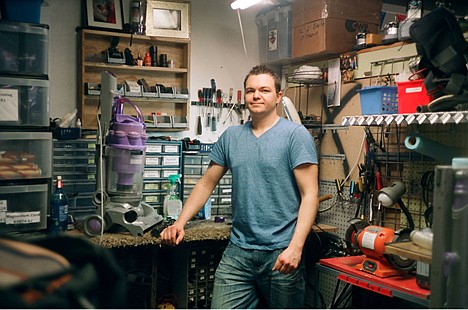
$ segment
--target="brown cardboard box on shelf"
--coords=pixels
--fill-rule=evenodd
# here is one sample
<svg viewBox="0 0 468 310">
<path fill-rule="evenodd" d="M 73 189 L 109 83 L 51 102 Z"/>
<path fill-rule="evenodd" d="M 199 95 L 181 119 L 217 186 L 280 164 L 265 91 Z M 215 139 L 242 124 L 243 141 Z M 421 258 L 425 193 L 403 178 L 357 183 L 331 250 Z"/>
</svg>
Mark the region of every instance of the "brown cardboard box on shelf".
<svg viewBox="0 0 468 310">
<path fill-rule="evenodd" d="M 382 0 L 296 0 L 292 2 L 292 27 L 296 27 L 305 24 L 324 18 L 332 18 L 356 20 L 373 24 L 379 24 L 381 15 L 382 4 Z"/>
<path fill-rule="evenodd" d="M 359 21 L 331 18 L 325 18 L 316 20 L 300 26 L 293 27 L 292 38 L 292 57 L 302 57 L 314 55 L 336 54 L 351 51 L 356 44 L 356 34 L 360 32 L 376 33 L 378 29 L 378 24 L 373 24 Z"/>
<path fill-rule="evenodd" d="M 366 45 L 371 46 L 376 45 L 380 45 L 382 42 L 381 35 L 372 33 L 367 33 L 365 41 L 366 41 Z"/>
</svg>

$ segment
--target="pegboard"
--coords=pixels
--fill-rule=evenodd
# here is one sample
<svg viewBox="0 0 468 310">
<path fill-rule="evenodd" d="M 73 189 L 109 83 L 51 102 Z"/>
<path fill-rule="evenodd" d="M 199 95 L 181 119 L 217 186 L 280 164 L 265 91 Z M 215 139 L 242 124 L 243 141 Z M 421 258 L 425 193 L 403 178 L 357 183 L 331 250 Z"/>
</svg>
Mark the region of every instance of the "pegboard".
<svg viewBox="0 0 468 310">
<path fill-rule="evenodd" d="M 335 276 L 325 272 L 319 272 L 319 290 L 320 296 L 317 305 L 319 309 L 329 309 L 332 302 L 335 289 L 338 282 Z M 305 305 L 311 308 L 315 307 L 314 306 L 314 295 L 309 295 L 311 296 L 306 296 Z M 349 298 L 342 304 L 339 306 L 345 308 L 350 308 L 352 300 Z M 308 279 L 309 285 L 314 286 L 314 275 L 308 275 Z M 341 283 L 339 288 L 340 290 L 344 287 L 344 283 Z"/>
<path fill-rule="evenodd" d="M 377 126 L 371 126 L 370 128 L 378 144 L 383 147 L 386 151 L 378 151 L 377 156 L 382 174 L 383 186 L 389 186 L 396 180 L 402 181 L 406 187 L 406 192 L 401 199 L 411 214 L 415 229 L 421 229 L 429 226 L 428 218 L 425 213 L 432 201 L 433 197 L 432 189 L 429 185 L 433 185 L 430 174 L 436 166 L 450 164 L 436 161 L 432 158 L 406 148 L 404 142 L 407 135 L 411 133 L 417 133 L 424 137 L 458 150 L 460 156 L 468 157 L 468 140 L 465 135 L 468 130 L 468 124 L 429 124 L 405 126 L 396 124 Z M 320 161 L 320 195 L 333 194 L 333 199 L 320 203 L 320 209 L 329 209 L 328 211 L 319 213 L 318 221 L 338 227 L 336 234 L 343 239 L 349 226 L 349 220 L 356 217 L 355 202 L 349 198 L 349 180 L 353 180 L 353 174 L 343 188 L 344 200 L 338 199 L 335 181 L 327 178 L 341 178 L 343 174 L 337 173 L 340 168 L 340 162 L 326 159 Z M 408 227 L 408 221 L 398 204 L 391 207 L 382 208 L 383 226 L 397 230 Z M 336 281 L 335 277 L 328 275 L 320 275 L 319 289 L 325 300 L 325 307 L 329 306 L 335 289 Z M 349 163 L 350 169 L 356 157 L 356 150 L 353 155 L 345 158 Z M 328 146 L 321 149 L 321 153 L 326 155 L 335 152 Z M 356 135 L 352 142 L 356 149 L 361 135 Z M 375 213 L 378 203 L 375 198 L 371 206 Z M 378 192 L 374 192 L 374 198 L 377 197 Z M 324 140 L 322 146 L 328 141 Z"/>
<path fill-rule="evenodd" d="M 329 209 L 324 212 L 319 212 L 317 222 L 327 223 L 327 224 L 338 227 L 336 234 L 342 238 L 344 238 L 345 232 L 349 225 L 348 221 L 355 217 L 355 203 L 349 200 L 346 193 L 349 193 L 349 186 L 344 186 L 343 189 L 344 196 L 342 200 L 337 194 L 336 188 L 334 180 L 320 180 L 320 196 L 332 194 L 333 198 L 325 201 L 320 204 L 320 210 Z"/>
</svg>

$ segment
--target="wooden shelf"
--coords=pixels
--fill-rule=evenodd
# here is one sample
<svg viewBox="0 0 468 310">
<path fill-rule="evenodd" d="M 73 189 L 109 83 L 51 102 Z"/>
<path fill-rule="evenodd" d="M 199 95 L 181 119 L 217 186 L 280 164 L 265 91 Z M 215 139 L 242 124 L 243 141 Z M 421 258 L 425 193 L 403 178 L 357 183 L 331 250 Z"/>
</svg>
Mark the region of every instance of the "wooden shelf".
<svg viewBox="0 0 468 310">
<path fill-rule="evenodd" d="M 145 71 L 150 72 L 173 73 L 187 73 L 189 69 L 185 68 L 173 68 L 161 67 L 139 66 L 134 66 L 119 64 L 97 63 L 85 62 L 84 66 L 87 69 L 105 70 L 109 70 L 114 72 L 119 71 L 132 71 L 143 72 Z"/>
<path fill-rule="evenodd" d="M 140 79 L 145 79 L 149 86 L 153 87 L 158 84 L 179 89 L 189 89 L 190 81 L 190 61 L 191 43 L 190 39 L 171 38 L 137 35 L 125 33 L 86 29 L 81 29 L 79 33 L 79 77 L 78 81 L 79 93 L 78 109 L 82 124 L 82 130 L 97 130 L 97 117 L 100 113 L 99 95 L 85 95 L 85 83 L 101 84 L 101 72 L 110 70 L 116 77 L 119 85 L 126 81 L 136 82 Z M 110 46 L 111 39 L 118 38 L 117 49 L 122 52 L 128 47 L 135 59 L 140 54 L 143 58 L 151 46 L 156 46 L 158 61 L 161 54 L 166 54 L 168 61 L 173 60 L 175 67 L 134 66 L 123 64 L 107 63 L 106 52 Z M 190 103 L 188 98 L 173 98 L 145 97 L 129 97 L 129 99 L 136 103 L 144 116 L 148 116 L 157 113 L 172 116 L 185 116 L 189 120 Z M 189 128 L 148 128 L 149 131 L 179 131 L 185 130 Z"/>
</svg>

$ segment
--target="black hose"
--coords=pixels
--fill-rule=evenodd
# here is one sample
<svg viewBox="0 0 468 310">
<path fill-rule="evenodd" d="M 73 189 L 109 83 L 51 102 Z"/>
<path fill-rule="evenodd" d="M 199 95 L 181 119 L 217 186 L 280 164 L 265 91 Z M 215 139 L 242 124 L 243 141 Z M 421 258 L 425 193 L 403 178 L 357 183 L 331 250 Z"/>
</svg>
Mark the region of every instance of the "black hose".
<svg viewBox="0 0 468 310">
<path fill-rule="evenodd" d="M 412 230 L 414 230 L 414 222 L 412 217 L 408 209 L 404 204 L 401 198 L 397 202 L 400 207 L 405 215 L 409 224 L 409 228 Z"/>
</svg>

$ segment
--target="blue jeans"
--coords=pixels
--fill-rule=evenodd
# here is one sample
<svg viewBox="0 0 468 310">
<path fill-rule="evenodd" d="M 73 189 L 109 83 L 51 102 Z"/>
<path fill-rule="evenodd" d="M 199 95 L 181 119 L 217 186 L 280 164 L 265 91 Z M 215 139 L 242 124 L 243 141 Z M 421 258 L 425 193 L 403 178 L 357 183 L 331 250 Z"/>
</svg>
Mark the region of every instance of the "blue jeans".
<svg viewBox="0 0 468 310">
<path fill-rule="evenodd" d="M 304 266 L 302 261 L 297 270 L 290 274 L 282 274 L 277 271 L 271 271 L 274 265 L 278 256 L 284 250 L 252 250 L 242 249 L 230 242 L 224 253 L 220 263 L 216 271 L 215 276 L 213 295 L 211 306 L 214 309 L 226 308 L 230 309 L 237 308 L 250 309 L 258 307 L 261 301 L 267 304 L 261 307 L 278 308 L 304 308 L 305 289 Z"/>
</svg>

